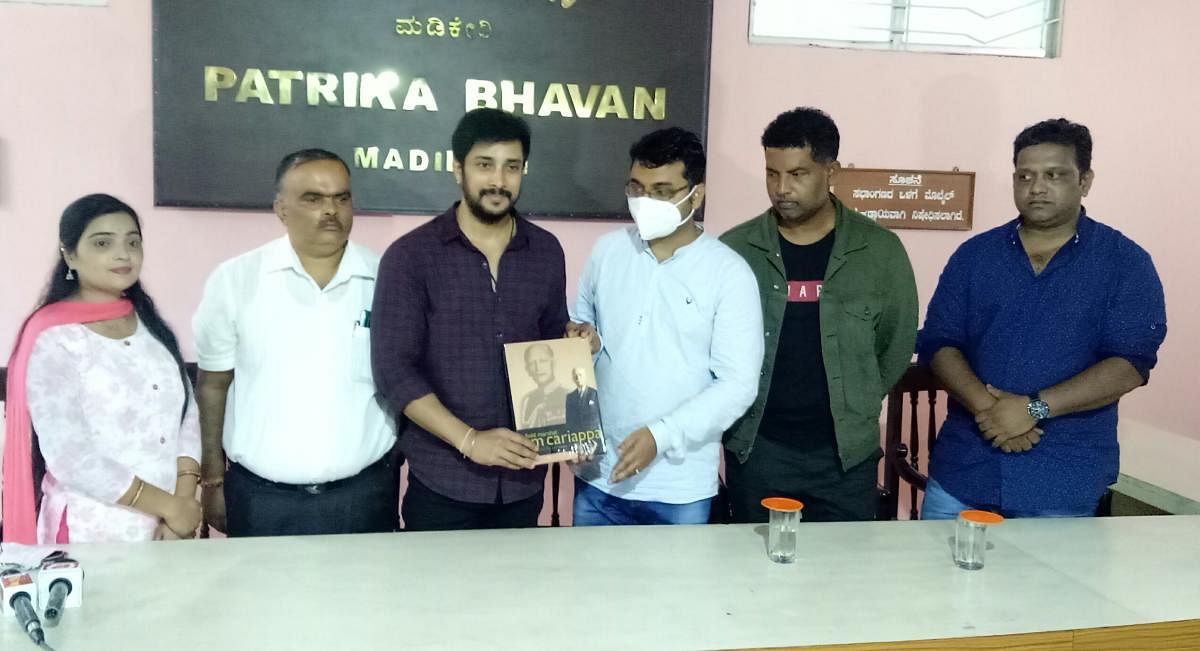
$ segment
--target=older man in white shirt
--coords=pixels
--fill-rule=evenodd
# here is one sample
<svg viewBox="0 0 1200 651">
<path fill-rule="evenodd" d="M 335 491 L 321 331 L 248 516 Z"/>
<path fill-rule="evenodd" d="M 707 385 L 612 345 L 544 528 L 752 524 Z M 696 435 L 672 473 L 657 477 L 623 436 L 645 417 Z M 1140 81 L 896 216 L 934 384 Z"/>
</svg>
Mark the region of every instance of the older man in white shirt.
<svg viewBox="0 0 1200 651">
<path fill-rule="evenodd" d="M 348 240 L 353 220 L 349 168 L 335 153 L 310 148 L 290 154 L 281 161 L 276 176 L 275 211 L 288 234 L 221 264 L 209 278 L 193 324 L 201 369 L 198 386 L 203 444 L 202 480 L 205 521 L 232 536 L 289 535 L 393 531 L 397 524 L 398 502 L 394 423 L 377 397 L 370 362 L 370 315 L 379 255 Z"/>
</svg>

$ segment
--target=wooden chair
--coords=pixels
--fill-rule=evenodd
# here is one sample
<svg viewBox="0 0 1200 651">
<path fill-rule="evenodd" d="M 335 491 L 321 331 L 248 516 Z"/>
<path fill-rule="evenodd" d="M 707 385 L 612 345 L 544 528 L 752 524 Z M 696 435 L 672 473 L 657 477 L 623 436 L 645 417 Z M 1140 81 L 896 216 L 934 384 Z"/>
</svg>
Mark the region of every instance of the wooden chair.
<svg viewBox="0 0 1200 651">
<path fill-rule="evenodd" d="M 909 492 L 909 519 L 918 519 L 918 494 L 924 491 L 929 478 L 920 470 L 922 452 L 927 456 L 937 432 L 937 407 L 940 394 L 944 394 L 944 389 L 928 368 L 912 365 L 888 394 L 886 403 L 883 481 L 878 519 L 885 520 L 898 519 L 899 499 L 902 479 Z M 921 394 L 927 398 L 922 411 Z M 907 414 L 905 407 L 908 402 Z"/>
</svg>

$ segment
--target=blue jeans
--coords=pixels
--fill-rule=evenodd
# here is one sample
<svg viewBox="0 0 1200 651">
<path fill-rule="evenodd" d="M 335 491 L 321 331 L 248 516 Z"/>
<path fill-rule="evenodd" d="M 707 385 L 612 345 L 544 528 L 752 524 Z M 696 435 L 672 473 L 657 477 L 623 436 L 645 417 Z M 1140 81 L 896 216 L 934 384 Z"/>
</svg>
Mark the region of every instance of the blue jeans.
<svg viewBox="0 0 1200 651">
<path fill-rule="evenodd" d="M 644 524 L 705 524 L 709 522 L 712 497 L 685 504 L 674 504 L 650 501 L 628 500 L 610 495 L 576 477 L 575 488 L 573 526 L 627 525 Z"/>
<path fill-rule="evenodd" d="M 968 505 L 950 494 L 934 480 L 930 479 L 927 486 L 920 516 L 922 520 L 939 520 L 956 519 L 962 510 L 981 508 L 985 510 L 995 510 L 994 507 Z M 1009 518 L 1094 517 L 1097 507 L 1092 507 L 1022 510 L 1000 509 L 1000 515 Z"/>
</svg>

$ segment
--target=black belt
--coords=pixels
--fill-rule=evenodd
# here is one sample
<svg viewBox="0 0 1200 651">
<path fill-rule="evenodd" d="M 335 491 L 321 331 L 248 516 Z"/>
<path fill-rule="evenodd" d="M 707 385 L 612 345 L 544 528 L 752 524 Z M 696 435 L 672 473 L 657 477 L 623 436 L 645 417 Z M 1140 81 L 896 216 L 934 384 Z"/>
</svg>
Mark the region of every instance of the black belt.
<svg viewBox="0 0 1200 651">
<path fill-rule="evenodd" d="M 368 472 L 374 470 L 387 464 L 390 455 L 386 453 L 381 458 L 354 475 L 340 479 L 322 483 L 302 484 L 295 484 L 276 482 L 262 477 L 250 471 L 244 466 L 235 462 L 230 462 L 230 471 L 236 470 L 256 483 L 283 490 L 288 490 L 316 495 L 335 490 L 348 484 Z"/>
</svg>

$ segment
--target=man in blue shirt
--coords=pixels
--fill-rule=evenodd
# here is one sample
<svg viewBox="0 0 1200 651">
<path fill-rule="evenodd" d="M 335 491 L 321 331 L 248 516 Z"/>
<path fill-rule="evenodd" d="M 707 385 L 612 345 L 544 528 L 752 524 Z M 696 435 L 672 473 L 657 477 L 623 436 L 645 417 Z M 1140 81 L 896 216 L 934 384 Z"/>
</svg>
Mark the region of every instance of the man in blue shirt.
<svg viewBox="0 0 1200 651">
<path fill-rule="evenodd" d="M 1092 139 L 1086 126 L 1055 118 L 1022 130 L 1014 142 L 1013 198 L 1020 214 L 1015 220 L 968 240 L 954 253 L 942 274 L 918 341 L 918 352 L 954 398 L 932 452 L 930 478 L 921 515 L 926 519 L 949 519 L 965 508 L 985 508 L 1012 517 L 1091 516 L 1118 471 L 1117 402 L 1121 396 L 1146 383 L 1167 329 L 1162 287 L 1149 254 L 1121 233 L 1090 218 L 1080 203 L 1094 180 L 1091 164 Z"/>
<path fill-rule="evenodd" d="M 599 459 L 598 474 L 593 464 L 577 466 L 574 525 L 629 524 L 700 524 L 709 520 L 711 499 L 717 491 L 722 432 L 742 415 L 755 398 L 763 356 L 762 316 L 756 281 L 748 265 L 737 253 L 701 229 L 692 219 L 704 200 L 705 153 L 697 135 L 675 127 L 654 132 L 633 145 L 626 194 L 635 225 L 605 235 L 597 242 L 582 277 L 568 333 L 590 337 L 597 348 L 596 368 L 602 424 L 608 452 Z"/>
</svg>

